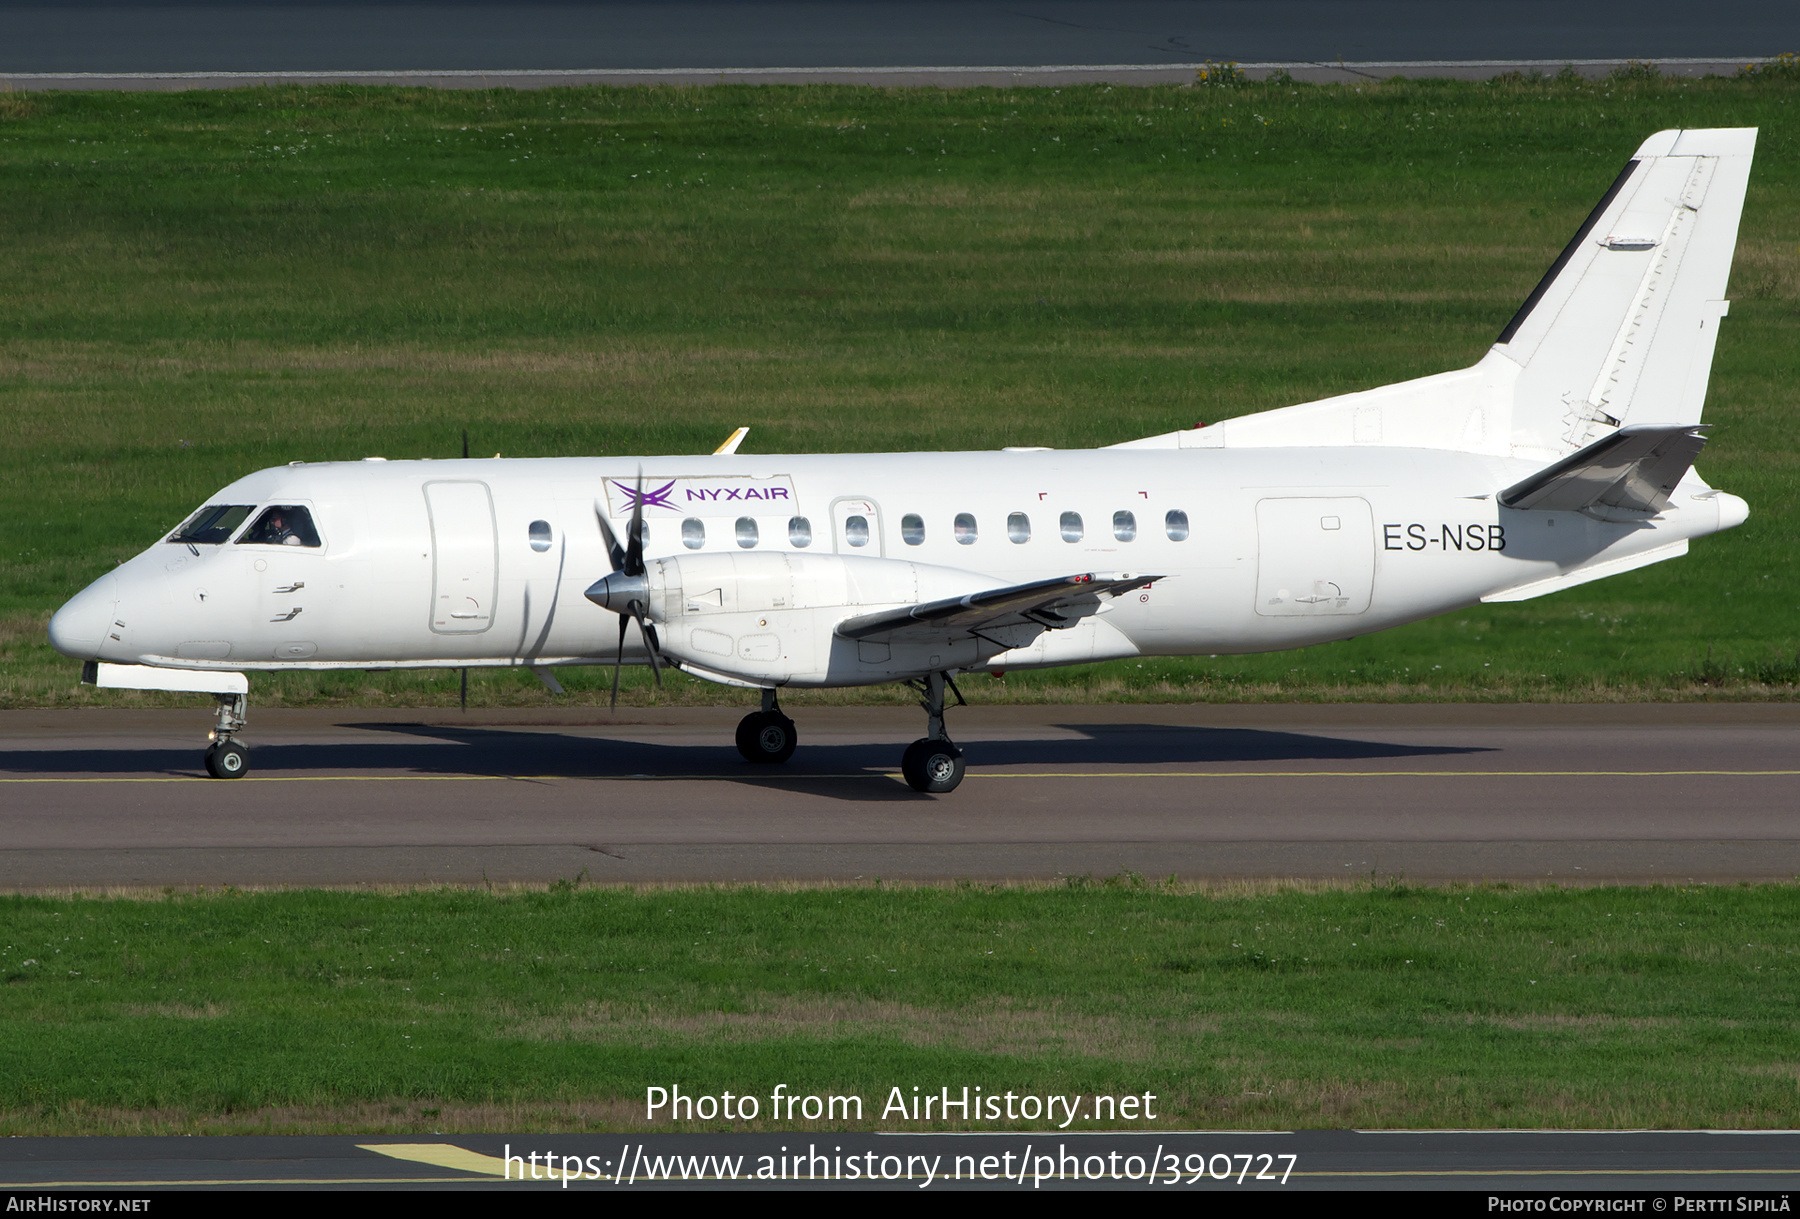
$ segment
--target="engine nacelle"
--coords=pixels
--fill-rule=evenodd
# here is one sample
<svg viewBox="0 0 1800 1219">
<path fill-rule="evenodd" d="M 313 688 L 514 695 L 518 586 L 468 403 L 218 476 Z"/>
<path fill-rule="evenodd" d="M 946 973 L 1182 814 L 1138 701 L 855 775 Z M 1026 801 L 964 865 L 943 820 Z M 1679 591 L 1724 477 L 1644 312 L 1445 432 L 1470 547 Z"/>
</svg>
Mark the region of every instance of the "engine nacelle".
<svg viewBox="0 0 1800 1219">
<path fill-rule="evenodd" d="M 647 615 L 656 625 L 662 652 L 703 677 L 746 685 L 835 686 L 905 678 L 930 671 L 971 668 L 1008 649 L 1029 645 L 1044 629 L 1035 625 L 1001 628 L 984 641 L 950 630 L 935 638 L 910 635 L 905 643 L 838 638 L 834 628 L 849 617 L 985 591 L 995 585 L 993 577 L 967 571 L 877 557 L 779 552 L 702 554 L 646 560 Z"/>
</svg>

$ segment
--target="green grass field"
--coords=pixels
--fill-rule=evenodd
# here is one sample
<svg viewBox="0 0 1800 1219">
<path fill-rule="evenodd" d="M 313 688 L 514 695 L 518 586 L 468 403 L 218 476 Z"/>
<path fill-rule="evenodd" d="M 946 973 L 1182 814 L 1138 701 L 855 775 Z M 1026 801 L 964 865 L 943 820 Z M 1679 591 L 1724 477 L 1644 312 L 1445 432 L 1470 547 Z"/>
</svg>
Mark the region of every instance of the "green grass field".
<svg viewBox="0 0 1800 1219">
<path fill-rule="evenodd" d="M 1476 360 L 1643 136 L 1669 125 L 1758 125 L 1762 130 L 1707 416 L 1718 425 L 1700 469 L 1753 505 L 1750 523 L 1679 560 L 1533 603 L 1486 607 L 1358 641 L 1275 656 L 1144 662 L 974 682 L 978 699 L 1527 699 L 1794 698 L 1800 674 L 1800 575 L 1793 553 L 1800 270 L 1799 77 L 1778 70 L 1754 79 L 1662 82 L 1635 79 L 938 91 L 811 87 L 444 92 L 338 87 L 174 93 L 0 94 L 0 566 L 0 707 L 145 699 L 78 689 L 75 664 L 49 651 L 42 627 L 60 601 L 246 471 L 291 460 L 454 455 L 467 426 L 475 452 L 514 456 L 708 451 L 739 423 L 760 452 L 1100 445 L 1460 366 Z M 453 675 L 258 677 L 256 703 L 447 701 Z M 476 704 L 548 699 L 529 675 L 475 675 Z M 658 696 L 637 677 L 631 698 L 729 702 L 732 692 L 679 680 Z M 574 699 L 602 698 L 603 674 L 568 679 Z"/>
<path fill-rule="evenodd" d="M 147 899 L 0 898 L 0 1133 L 643 1129 L 644 1088 L 679 1083 L 687 1093 L 799 1091 L 863 1096 L 866 1127 L 896 1128 L 878 1114 L 891 1086 L 1072 1094 L 1157 1094 L 1158 1128 L 1427 1127 L 1792 1127 L 1800 1107 L 1800 913 L 1795 886 L 1605 889 L 1344 887 L 1196 892 L 1126 877 L 1047 888 L 557 889 L 496 895 L 480 892 L 206 894 Z"/>
</svg>

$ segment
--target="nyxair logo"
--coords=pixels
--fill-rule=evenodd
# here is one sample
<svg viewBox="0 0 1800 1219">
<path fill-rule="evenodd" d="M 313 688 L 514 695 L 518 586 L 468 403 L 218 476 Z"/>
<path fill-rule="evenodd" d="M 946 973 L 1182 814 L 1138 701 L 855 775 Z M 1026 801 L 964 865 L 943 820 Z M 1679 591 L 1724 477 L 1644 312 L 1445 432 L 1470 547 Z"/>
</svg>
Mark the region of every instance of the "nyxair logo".
<svg viewBox="0 0 1800 1219">
<path fill-rule="evenodd" d="M 672 480 L 658 488 L 639 490 L 616 482 L 612 484 L 625 498 L 625 511 L 634 511 L 640 506 L 647 508 L 675 508 L 674 504 L 669 501 L 677 482 Z"/>
<path fill-rule="evenodd" d="M 790 476 L 759 478 L 747 476 L 661 478 L 645 476 L 640 484 L 635 480 L 608 479 L 606 486 L 609 515 L 615 518 L 628 517 L 641 506 L 645 514 L 709 515 L 728 512 L 740 515 L 757 515 L 765 511 L 788 512 L 797 510 L 797 498 Z"/>
</svg>

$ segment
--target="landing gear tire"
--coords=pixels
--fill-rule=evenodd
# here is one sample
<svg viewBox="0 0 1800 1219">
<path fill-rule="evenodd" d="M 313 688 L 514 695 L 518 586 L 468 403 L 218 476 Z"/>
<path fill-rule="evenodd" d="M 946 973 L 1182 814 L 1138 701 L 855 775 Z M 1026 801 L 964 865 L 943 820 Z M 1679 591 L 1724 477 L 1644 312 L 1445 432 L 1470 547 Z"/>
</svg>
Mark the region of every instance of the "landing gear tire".
<svg viewBox="0 0 1800 1219">
<path fill-rule="evenodd" d="M 230 779 L 243 777 L 248 772 L 248 753 L 244 747 L 234 742 L 227 741 L 213 745 L 205 753 L 205 765 L 208 772 L 213 778 Z"/>
<path fill-rule="evenodd" d="M 965 765 L 963 753 L 948 739 L 921 739 L 908 746 L 901 761 L 902 775 L 909 786 L 920 793 L 937 794 L 950 792 L 958 786 L 964 777 Z"/>
<path fill-rule="evenodd" d="M 736 730 L 736 744 L 740 753 L 747 761 L 757 764 L 778 764 L 787 762 L 794 754 L 797 744 L 797 735 L 795 723 L 778 710 L 752 712 L 741 720 Z"/>
</svg>

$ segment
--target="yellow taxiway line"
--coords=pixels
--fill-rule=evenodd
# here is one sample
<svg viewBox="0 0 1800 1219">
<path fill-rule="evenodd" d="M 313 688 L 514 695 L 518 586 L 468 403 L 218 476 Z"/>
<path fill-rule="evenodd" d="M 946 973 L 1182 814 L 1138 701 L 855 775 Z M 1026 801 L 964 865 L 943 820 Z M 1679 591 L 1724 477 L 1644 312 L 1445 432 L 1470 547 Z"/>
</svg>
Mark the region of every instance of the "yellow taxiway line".
<svg viewBox="0 0 1800 1219">
<path fill-rule="evenodd" d="M 358 1144 L 358 1149 L 397 1159 L 476 1175 L 452 1178 L 436 1177 L 339 1177 L 239 1178 L 0 1182 L 0 1187 L 14 1190 L 37 1188 L 146 1188 L 184 1186 L 415 1184 L 501 1179 L 510 1181 L 506 1160 L 445 1143 Z M 1318 1180 L 1427 1178 L 1441 1180 L 1472 1179 L 1622 1177 L 1651 1177 L 1704 1178 L 1724 1176 L 1792 1176 L 1792 1168 L 1652 1169 L 1612 1168 L 1568 1169 L 1503 1168 L 1493 1169 L 1293 1170 L 1291 1176 Z M 722 1183 L 739 1179 L 714 1176 L 682 1177 L 683 1184 Z M 611 1175 L 596 1180 L 581 1173 L 571 1177 L 589 1184 L 619 1184 Z M 548 1175 L 530 1178 L 537 1182 L 561 1181 L 561 1173 L 547 1168 Z M 646 1178 L 645 1184 L 666 1184 L 675 1182 Z"/>
</svg>

